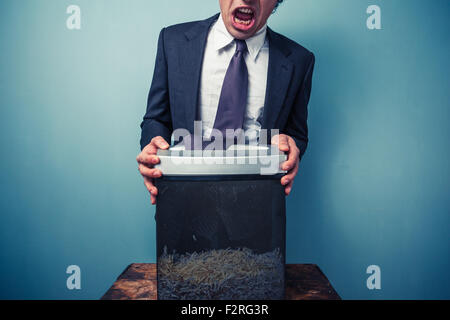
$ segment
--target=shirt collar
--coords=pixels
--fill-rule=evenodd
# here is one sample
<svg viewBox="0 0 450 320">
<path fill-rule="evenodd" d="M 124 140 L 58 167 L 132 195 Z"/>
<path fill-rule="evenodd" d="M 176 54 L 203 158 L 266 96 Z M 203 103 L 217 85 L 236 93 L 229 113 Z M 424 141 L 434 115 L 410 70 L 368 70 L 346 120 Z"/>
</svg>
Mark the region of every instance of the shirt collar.
<svg viewBox="0 0 450 320">
<path fill-rule="evenodd" d="M 215 50 L 220 50 L 225 48 L 229 45 L 234 41 L 234 38 L 227 30 L 222 18 L 221 14 L 218 19 L 212 28 L 213 36 L 213 46 Z M 255 61 L 257 57 L 266 40 L 267 24 L 265 24 L 257 33 L 250 38 L 246 40 L 246 43 L 248 48 L 248 52 L 250 56 Z"/>
</svg>

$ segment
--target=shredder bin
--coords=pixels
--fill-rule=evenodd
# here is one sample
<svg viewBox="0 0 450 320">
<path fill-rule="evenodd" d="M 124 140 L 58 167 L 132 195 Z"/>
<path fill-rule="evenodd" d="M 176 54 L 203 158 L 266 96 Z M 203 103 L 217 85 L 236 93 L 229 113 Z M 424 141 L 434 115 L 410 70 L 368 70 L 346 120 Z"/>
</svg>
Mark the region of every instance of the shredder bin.
<svg viewBox="0 0 450 320">
<path fill-rule="evenodd" d="M 209 170 L 215 174 L 206 174 L 202 171 L 196 175 L 182 173 L 193 169 L 181 165 L 168 175 L 164 174 L 164 161 L 160 156 L 162 167 L 163 177 L 156 180 L 158 192 L 156 215 L 158 299 L 164 300 L 171 299 L 177 300 L 226 299 L 240 300 L 283 299 L 285 290 L 284 268 L 285 262 L 285 227 L 286 223 L 284 187 L 279 183 L 283 172 L 269 175 L 253 174 L 219 174 L 221 169 Z M 240 172 L 245 164 L 238 164 L 235 171 Z"/>
</svg>

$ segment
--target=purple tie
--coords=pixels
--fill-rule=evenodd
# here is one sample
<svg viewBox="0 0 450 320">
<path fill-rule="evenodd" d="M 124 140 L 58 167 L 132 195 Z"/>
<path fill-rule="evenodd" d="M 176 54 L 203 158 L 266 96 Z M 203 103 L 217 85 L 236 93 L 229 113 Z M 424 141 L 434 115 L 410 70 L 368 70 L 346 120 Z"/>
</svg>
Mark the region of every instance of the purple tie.
<svg viewBox="0 0 450 320">
<path fill-rule="evenodd" d="M 226 73 L 223 84 L 214 125 L 214 128 L 220 130 L 225 138 L 225 129 L 242 129 L 245 110 L 247 104 L 248 82 L 248 72 L 244 57 L 244 56 L 247 51 L 247 46 L 244 40 L 235 39 L 236 45 L 236 52 L 232 58 Z"/>
<path fill-rule="evenodd" d="M 222 148 L 226 149 L 226 129 L 242 129 L 245 110 L 247 104 L 248 82 L 248 72 L 244 57 L 244 54 L 248 51 L 246 41 L 235 39 L 236 45 L 236 51 L 232 58 L 227 70 L 224 80 L 218 106 L 214 125 L 214 129 L 220 130 L 224 138 Z M 197 143 L 192 134 L 184 138 L 186 148 L 192 150 L 202 150 L 212 142 L 210 141 L 200 141 Z"/>
</svg>

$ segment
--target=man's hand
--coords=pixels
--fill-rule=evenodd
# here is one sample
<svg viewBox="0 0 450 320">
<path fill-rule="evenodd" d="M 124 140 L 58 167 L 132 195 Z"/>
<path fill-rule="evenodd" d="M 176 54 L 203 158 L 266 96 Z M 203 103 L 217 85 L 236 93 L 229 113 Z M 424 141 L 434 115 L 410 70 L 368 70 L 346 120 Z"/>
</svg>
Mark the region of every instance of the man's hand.
<svg viewBox="0 0 450 320">
<path fill-rule="evenodd" d="M 286 175 L 282 177 L 281 182 L 282 185 L 285 186 L 285 191 L 286 195 L 289 195 L 292 189 L 293 183 L 299 169 L 299 159 L 300 151 L 297 146 L 294 140 L 289 136 L 284 134 L 280 134 L 273 137 L 270 143 L 278 145 L 280 151 L 287 152 L 288 156 L 287 160 L 281 165 L 281 169 L 287 171 Z"/>
<path fill-rule="evenodd" d="M 169 144 L 160 136 L 156 136 L 151 141 L 142 151 L 137 157 L 136 159 L 138 163 L 138 168 L 140 172 L 144 179 L 144 183 L 151 196 L 151 203 L 154 204 L 156 203 L 156 198 L 158 191 L 154 184 L 154 179 L 162 176 L 162 172 L 159 170 L 154 168 L 154 165 L 159 163 L 159 159 L 156 155 L 158 149 L 165 149 L 169 148 Z"/>
</svg>

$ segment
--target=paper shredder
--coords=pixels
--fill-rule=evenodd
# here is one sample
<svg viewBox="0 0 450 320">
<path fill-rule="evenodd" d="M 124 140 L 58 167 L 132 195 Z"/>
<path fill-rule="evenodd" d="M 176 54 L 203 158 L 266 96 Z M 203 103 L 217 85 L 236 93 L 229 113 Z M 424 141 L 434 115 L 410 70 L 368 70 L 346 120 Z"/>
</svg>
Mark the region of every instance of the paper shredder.
<svg viewBox="0 0 450 320">
<path fill-rule="evenodd" d="M 279 181 L 284 173 L 280 168 L 280 163 L 286 160 L 286 155 L 273 146 L 257 147 L 242 146 L 242 148 L 233 148 L 208 152 L 200 150 L 158 150 L 160 161 L 158 167 L 164 175 L 156 181 L 158 192 L 156 211 L 157 262 L 158 300 L 220 300 L 225 299 L 238 300 L 283 299 L 285 290 L 284 268 L 285 264 L 285 227 L 286 221 L 284 188 Z"/>
</svg>

